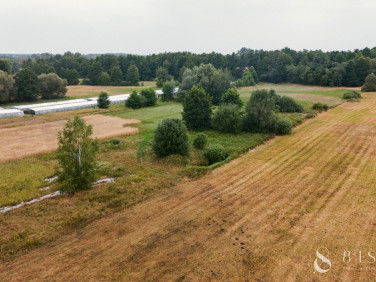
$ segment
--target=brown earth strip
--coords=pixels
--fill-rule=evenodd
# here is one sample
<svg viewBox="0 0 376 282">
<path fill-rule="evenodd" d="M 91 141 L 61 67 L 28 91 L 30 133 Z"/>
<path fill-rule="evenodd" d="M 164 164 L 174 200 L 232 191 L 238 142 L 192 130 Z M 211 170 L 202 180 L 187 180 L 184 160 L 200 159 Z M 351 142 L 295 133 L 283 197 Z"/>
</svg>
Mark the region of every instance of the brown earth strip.
<svg viewBox="0 0 376 282">
<path fill-rule="evenodd" d="M 0 280 L 85 280 L 164 281 L 168 280 L 281 281 L 372 281 L 376 272 L 376 265 L 367 254 L 368 250 L 376 257 L 376 223 L 375 218 L 376 196 L 376 94 L 366 94 L 362 102 L 346 103 L 307 122 L 295 129 L 290 136 L 278 137 L 198 180 L 180 185 L 159 196 L 138 205 L 92 223 L 85 228 L 0 266 Z M 330 259 L 332 266 L 328 273 L 322 274 L 316 271 L 313 266 L 317 249 L 322 246 L 329 250 L 329 254 L 321 252 Z M 351 251 L 351 262 L 343 262 L 344 251 Z M 359 262 L 359 251 L 362 251 L 363 261 Z M 318 261 L 323 268 L 328 266 Z"/>
<path fill-rule="evenodd" d="M 60 121 L 48 122 L 40 124 L 33 124 L 24 126 L 9 128 L 0 128 L 0 162 L 18 159 L 30 156 L 52 152 L 56 150 L 58 146 L 57 141 L 57 137 L 58 131 L 62 130 L 62 129 L 67 120 L 62 120 Z M 101 115 L 91 115 L 83 117 L 87 123 L 93 126 L 93 137 L 96 137 L 100 139 L 110 138 L 118 136 L 138 134 L 138 129 L 128 126 L 140 123 L 138 120 L 128 120 L 120 118 Z"/>
</svg>

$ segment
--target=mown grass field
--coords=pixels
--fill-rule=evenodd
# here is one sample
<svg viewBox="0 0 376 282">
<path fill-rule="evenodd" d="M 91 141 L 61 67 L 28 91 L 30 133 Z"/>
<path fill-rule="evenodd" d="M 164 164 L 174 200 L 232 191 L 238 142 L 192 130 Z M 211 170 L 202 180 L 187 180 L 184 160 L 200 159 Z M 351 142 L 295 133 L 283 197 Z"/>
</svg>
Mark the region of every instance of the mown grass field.
<svg viewBox="0 0 376 282">
<path fill-rule="evenodd" d="M 335 106 L 340 104 L 343 102 L 342 98 L 344 93 L 350 90 L 355 90 L 360 91 L 360 87 L 328 87 L 312 86 L 293 84 L 281 84 L 261 83 L 255 86 L 242 88 L 239 92 L 242 97 L 250 97 L 253 90 L 260 89 L 273 89 L 280 95 L 284 96 L 288 96 L 296 100 L 300 100 L 312 103 L 316 103 L 320 102 L 326 104 L 330 106 Z"/>
<path fill-rule="evenodd" d="M 83 116 L 93 114 L 104 114 L 128 119 L 132 118 L 141 120 L 142 124 L 135 126 L 140 129 L 140 135 L 101 141 L 100 152 L 98 156 L 98 177 L 117 177 L 115 184 L 95 186 L 92 190 L 78 193 L 73 196 L 63 196 L 30 206 L 5 214 L 0 214 L 0 230 L 1 260 L 9 260 L 36 247 L 44 244 L 89 223 L 94 220 L 136 204 L 157 193 L 181 182 L 189 182 L 188 177 L 198 177 L 217 166 L 207 167 L 201 151 L 192 149 L 189 157 L 172 156 L 161 160 L 156 159 L 152 154 L 150 144 L 157 124 L 163 119 L 169 117 L 181 118 L 182 104 L 172 102 L 168 103 L 158 102 L 157 106 L 135 110 L 126 109 L 123 105 L 115 105 L 106 110 L 94 109 L 89 109 L 31 117 L 18 118 L 6 121 L 1 121 L 0 127 L 16 127 L 65 119 L 76 114 Z M 53 152 L 46 155 L 28 158 L 11 162 L 0 163 L 0 170 L 5 173 L 0 174 L 0 207 L 14 204 L 34 198 L 55 191 L 59 187 L 44 182 L 45 178 L 53 176 L 57 163 Z M 226 148 L 230 156 L 224 163 L 228 162 L 269 139 L 271 135 L 244 133 L 236 135 L 224 134 L 213 131 L 207 131 L 209 138 L 209 143 L 220 143 Z M 303 121 L 305 115 L 297 114 L 287 115 L 296 125 Z M 299 101 L 307 111 L 311 111 L 312 103 L 307 101 Z M 196 133 L 191 131 L 189 134 L 191 141 Z M 50 190 L 39 190 L 50 185 Z M 249 97 L 241 97 L 246 102 Z"/>
<path fill-rule="evenodd" d="M 373 281 L 372 259 L 363 256 L 363 264 L 359 262 L 359 251 L 366 255 L 369 250 L 374 254 L 376 243 L 374 216 L 376 203 L 376 174 L 375 115 L 376 93 L 365 95 L 361 102 L 347 102 L 306 122 L 294 130 L 292 134 L 276 138 L 196 181 L 182 181 L 172 189 L 168 189 L 135 206 L 112 213 L 104 203 L 110 198 L 109 206 L 115 206 L 137 194 L 148 194 L 144 186 L 156 185 L 154 176 L 144 183 L 148 174 L 162 176 L 159 172 L 149 170 L 142 166 L 124 168 L 129 177 L 121 178 L 122 184 L 99 187 L 72 197 L 65 196 L 1 217 L 0 233 L 3 240 L 9 236 L 2 249 L 9 250 L 22 242 L 25 249 L 45 243 L 46 238 L 69 233 L 47 245 L 0 265 L 0 280 L 62 279 L 93 280 L 97 279 L 130 281 L 147 280 L 185 280 L 192 281 L 203 280 L 318 281 Z M 119 152 L 109 147 L 102 157 L 104 162 L 116 157 L 119 168 L 130 159 L 136 160 L 136 148 L 125 142 L 121 146 L 129 146 L 118 160 Z M 332 267 L 328 273 L 320 274 L 313 267 L 317 249 L 322 246 L 328 249 Z M 54 232 L 55 236 L 43 238 L 39 233 L 31 234 L 31 229 L 22 229 L 27 220 L 38 218 L 43 228 L 38 232 Z M 167 163 L 162 180 L 173 174 L 174 165 Z M 343 263 L 344 251 L 351 251 L 351 263 Z M 61 220 L 51 224 L 54 208 Z M 97 217 L 86 217 L 96 206 Z M 141 136 L 128 138 L 139 144 Z M 113 202 L 113 190 L 120 202 Z M 8 231 L 12 219 L 13 231 Z M 10 260 L 9 255 L 2 258 Z"/>
</svg>

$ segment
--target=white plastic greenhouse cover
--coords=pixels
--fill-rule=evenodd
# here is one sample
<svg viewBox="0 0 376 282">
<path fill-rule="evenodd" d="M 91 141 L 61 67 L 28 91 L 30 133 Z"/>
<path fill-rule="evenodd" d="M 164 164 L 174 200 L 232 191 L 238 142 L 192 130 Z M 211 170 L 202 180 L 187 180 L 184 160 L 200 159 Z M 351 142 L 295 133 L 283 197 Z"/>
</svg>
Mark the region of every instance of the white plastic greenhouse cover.
<svg viewBox="0 0 376 282">
<path fill-rule="evenodd" d="M 37 115 L 42 114 L 58 112 L 73 110 L 83 109 L 85 108 L 96 107 L 97 105 L 97 101 L 89 101 L 85 100 L 84 102 L 78 103 L 63 104 L 46 107 L 31 107 L 26 111 L 29 113 Z"/>
<path fill-rule="evenodd" d="M 157 97 L 158 97 L 163 94 L 163 91 L 161 90 L 155 90 L 155 93 Z"/>
<path fill-rule="evenodd" d="M 121 95 L 117 95 L 109 96 L 110 103 L 113 104 L 117 104 L 124 103 L 130 96 L 130 94 L 119 94 Z M 87 100 L 92 101 L 96 101 L 99 99 L 97 98 L 89 98 Z"/>
<path fill-rule="evenodd" d="M 24 110 L 22 111 L 37 107 L 39 108 L 42 107 L 48 107 L 52 106 L 69 104 L 82 102 L 86 102 L 88 100 L 84 99 L 74 99 L 66 101 L 51 102 L 35 104 L 32 104 L 15 106 L 9 107 L 13 109 Z"/>
<path fill-rule="evenodd" d="M 13 109 L 1 109 L 0 112 L 0 118 L 16 117 L 20 117 L 24 116 L 24 112 L 19 110 Z"/>
</svg>

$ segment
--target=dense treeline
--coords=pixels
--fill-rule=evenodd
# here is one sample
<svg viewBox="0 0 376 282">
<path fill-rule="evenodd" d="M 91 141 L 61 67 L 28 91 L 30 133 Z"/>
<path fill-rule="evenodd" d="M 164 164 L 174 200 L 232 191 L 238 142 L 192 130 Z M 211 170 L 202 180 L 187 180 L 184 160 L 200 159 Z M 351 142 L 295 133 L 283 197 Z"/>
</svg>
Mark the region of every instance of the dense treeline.
<svg viewBox="0 0 376 282">
<path fill-rule="evenodd" d="M 47 99 L 63 98 L 67 92 L 67 80 L 58 76 L 51 67 L 46 64 L 44 69 L 37 73 L 31 66 L 26 66 L 14 74 L 12 72 L 11 61 L 0 60 L 0 103 L 19 102 L 27 101 L 28 102 L 37 100 L 38 98 Z M 35 66 L 38 64 L 32 64 Z"/>
<path fill-rule="evenodd" d="M 146 81 L 156 79 L 158 67 L 161 74 L 165 71 L 165 75 L 169 75 L 175 80 L 181 81 L 186 68 L 192 68 L 201 64 L 211 64 L 218 69 L 228 69 L 235 80 L 241 79 L 244 71 L 249 68 L 257 74 L 258 80 L 266 82 L 280 83 L 285 82 L 329 86 L 361 86 L 368 74 L 376 71 L 376 47 L 372 49 L 368 48 L 351 51 L 333 51 L 327 52 L 319 51 L 297 51 L 287 48 L 273 51 L 255 50 L 243 48 L 236 53 L 225 55 L 217 53 L 201 54 L 194 54 L 186 52 L 155 54 L 146 56 L 132 55 L 121 56 L 111 55 L 103 55 L 90 59 L 86 58 L 80 54 L 68 52 L 63 55 L 54 55 L 44 54 L 39 58 L 29 59 L 11 66 L 11 71 L 15 72 L 19 69 L 26 66 L 32 68 L 37 74 L 55 72 L 61 77 L 67 79 L 69 84 L 78 84 L 78 77 L 86 79 L 83 83 L 96 84 L 131 84 L 135 82 L 127 81 L 128 77 L 137 77 L 136 73 L 128 74 L 129 70 L 135 71 L 134 67 L 130 69 L 132 65 L 136 66 L 140 80 Z"/>
</svg>

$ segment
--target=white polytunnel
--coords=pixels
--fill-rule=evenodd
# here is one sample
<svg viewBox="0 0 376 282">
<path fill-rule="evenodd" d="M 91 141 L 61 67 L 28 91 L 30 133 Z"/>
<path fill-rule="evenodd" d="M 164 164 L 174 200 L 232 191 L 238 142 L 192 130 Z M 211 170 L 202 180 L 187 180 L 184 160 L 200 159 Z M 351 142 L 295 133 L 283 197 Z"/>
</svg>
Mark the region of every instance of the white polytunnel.
<svg viewBox="0 0 376 282">
<path fill-rule="evenodd" d="M 20 117 L 24 116 L 24 112 L 20 110 L 14 109 L 1 109 L 0 112 L 0 118 L 18 117 Z"/>
<path fill-rule="evenodd" d="M 73 99 L 71 100 L 54 102 L 50 102 L 34 104 L 23 105 L 13 106 L 9 108 L 21 110 L 26 110 L 32 108 L 39 107 L 37 108 L 43 107 L 47 107 L 59 105 L 71 104 L 74 103 L 87 102 L 87 99 Z"/>
<path fill-rule="evenodd" d="M 37 115 L 42 114 L 50 113 L 67 111 L 71 110 L 75 110 L 93 107 L 97 107 L 97 102 L 95 101 L 89 101 L 85 100 L 84 102 L 75 103 L 63 104 L 41 107 L 29 107 L 26 111 L 25 109 L 25 113 Z"/>
</svg>

